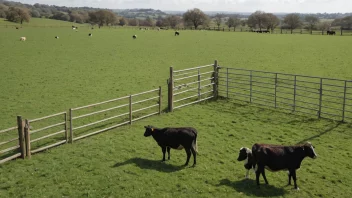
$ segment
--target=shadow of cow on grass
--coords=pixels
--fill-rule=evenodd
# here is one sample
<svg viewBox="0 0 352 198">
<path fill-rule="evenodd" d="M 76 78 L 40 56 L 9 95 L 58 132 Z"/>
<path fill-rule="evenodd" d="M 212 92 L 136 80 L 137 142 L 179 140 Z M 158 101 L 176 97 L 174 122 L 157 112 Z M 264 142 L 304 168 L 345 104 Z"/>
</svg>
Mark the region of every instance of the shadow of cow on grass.
<svg viewBox="0 0 352 198">
<path fill-rule="evenodd" d="M 161 172 L 168 172 L 166 173 L 175 172 L 181 170 L 185 168 L 184 166 L 175 166 L 170 164 L 162 163 L 161 164 L 160 160 L 152 160 L 140 158 L 132 158 L 128 160 L 127 160 L 124 162 L 120 162 L 116 163 L 113 167 L 115 168 L 126 165 L 130 164 L 134 164 L 141 168 L 142 169 L 146 169 L 155 170 Z"/>
<path fill-rule="evenodd" d="M 267 185 L 266 184 L 264 188 L 257 188 L 253 186 L 257 185 L 254 183 L 257 181 L 253 180 L 246 179 L 235 181 L 231 181 L 228 179 L 223 179 L 218 182 L 221 182 L 215 186 L 227 186 L 232 187 L 241 194 L 243 194 L 247 196 L 266 197 L 272 197 L 283 196 L 288 192 L 284 189 L 275 187 L 271 185 Z"/>
</svg>

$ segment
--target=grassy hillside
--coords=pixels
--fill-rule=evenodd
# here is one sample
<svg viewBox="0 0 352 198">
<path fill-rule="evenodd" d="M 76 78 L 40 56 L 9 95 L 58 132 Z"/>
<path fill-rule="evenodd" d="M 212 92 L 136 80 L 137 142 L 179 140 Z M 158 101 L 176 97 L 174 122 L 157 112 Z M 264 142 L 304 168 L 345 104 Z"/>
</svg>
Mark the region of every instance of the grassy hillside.
<svg viewBox="0 0 352 198">
<path fill-rule="evenodd" d="M 296 116 L 227 101 L 219 101 L 190 107 L 135 123 L 131 126 L 121 128 L 77 142 L 72 145 L 65 145 L 34 156 L 32 160 L 19 160 L 0 165 L 0 197 L 20 196 L 31 197 L 56 197 L 60 196 L 79 197 L 85 196 L 100 197 L 190 197 L 229 197 L 233 196 L 250 197 L 254 196 L 275 197 L 350 197 L 352 192 L 349 187 L 351 168 L 347 159 L 351 158 L 352 148 L 349 143 L 352 132 L 351 125 Z M 348 55 L 351 49 L 350 37 L 298 35 L 279 35 L 205 31 L 181 31 L 178 37 L 174 36 L 173 31 L 145 31 L 126 29 L 96 29 L 80 28 L 78 32 L 66 27 L 62 28 L 45 28 L 25 27 L 18 30 L 0 26 L 0 52 L 1 56 L 0 69 L 0 107 L 0 130 L 16 125 L 16 115 L 31 119 L 67 110 L 72 107 L 77 107 L 155 88 L 162 85 L 164 101 L 166 97 L 166 82 L 170 66 L 180 69 L 201 65 L 211 64 L 216 58 L 222 66 L 346 79 L 350 79 L 352 57 Z M 301 191 L 296 192 L 285 186 L 287 181 L 287 173 L 266 173 L 271 185 L 256 189 L 253 179 L 245 181 L 243 163 L 236 162 L 238 149 L 243 146 L 249 147 L 255 142 L 261 142 L 279 144 L 294 144 L 306 140 L 312 141 L 319 156 L 317 160 L 305 159 L 302 167 L 298 174 L 298 181 Z M 161 158 L 161 152 L 154 140 L 143 137 L 143 125 L 149 124 L 160 126 L 195 126 L 199 131 L 199 165 L 195 168 L 180 168 L 185 159 L 185 152 L 172 151 L 172 160 L 163 164 L 158 162 Z M 46 20 L 38 19 L 38 25 L 51 24 Z M 22 42 L 18 41 L 20 36 L 26 36 L 28 41 Z M 134 41 L 131 37 L 135 34 L 139 37 Z M 88 37 L 88 33 L 92 33 L 93 37 Z"/>
</svg>

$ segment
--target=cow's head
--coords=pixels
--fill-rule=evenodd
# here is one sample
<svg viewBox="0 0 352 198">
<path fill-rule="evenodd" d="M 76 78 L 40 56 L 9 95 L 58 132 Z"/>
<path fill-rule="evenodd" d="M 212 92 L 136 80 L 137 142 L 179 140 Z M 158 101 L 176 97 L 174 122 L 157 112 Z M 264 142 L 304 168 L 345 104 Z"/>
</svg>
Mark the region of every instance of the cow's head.
<svg viewBox="0 0 352 198">
<path fill-rule="evenodd" d="M 146 137 L 151 136 L 155 128 L 155 127 L 148 125 L 149 126 L 144 126 L 145 130 L 146 128 L 144 135 Z"/>
<path fill-rule="evenodd" d="M 238 161 L 242 161 L 247 159 L 248 157 L 248 152 L 250 152 L 250 149 L 243 147 L 239 150 L 239 155 L 237 159 Z"/>
<path fill-rule="evenodd" d="M 307 156 L 313 158 L 313 159 L 317 158 L 317 154 L 315 153 L 314 146 L 313 147 L 312 143 L 308 142 L 306 142 L 303 146 L 305 152 Z"/>
</svg>

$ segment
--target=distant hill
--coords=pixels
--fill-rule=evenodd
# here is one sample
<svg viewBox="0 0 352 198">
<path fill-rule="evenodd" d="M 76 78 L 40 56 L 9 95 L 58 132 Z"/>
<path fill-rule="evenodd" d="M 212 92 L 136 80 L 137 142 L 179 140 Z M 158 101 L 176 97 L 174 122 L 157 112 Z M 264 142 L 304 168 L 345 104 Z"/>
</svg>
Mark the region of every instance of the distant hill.
<svg viewBox="0 0 352 198">
<path fill-rule="evenodd" d="M 168 14 L 160 10 L 148 9 L 113 9 L 112 11 L 117 13 L 117 14 L 126 18 L 133 18 L 144 19 L 148 17 L 155 19 L 162 17 L 163 18 L 167 16 Z"/>
</svg>

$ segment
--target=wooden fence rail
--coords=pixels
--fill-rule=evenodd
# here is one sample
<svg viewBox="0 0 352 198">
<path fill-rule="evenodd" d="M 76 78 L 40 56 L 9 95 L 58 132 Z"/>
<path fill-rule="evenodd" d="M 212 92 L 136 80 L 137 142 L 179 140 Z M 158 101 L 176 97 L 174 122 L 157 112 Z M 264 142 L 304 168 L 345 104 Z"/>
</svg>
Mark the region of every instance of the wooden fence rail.
<svg viewBox="0 0 352 198">
<path fill-rule="evenodd" d="M 69 111 L 70 133 L 70 142 L 84 138 L 93 135 L 122 126 L 128 124 L 132 124 L 132 122 L 161 113 L 161 87 L 157 88 L 159 89 L 155 89 L 136 94 L 131 95 L 118 98 L 102 102 L 75 108 L 71 108 Z M 121 120 L 116 124 L 112 126 L 85 134 L 76 136 L 73 131 L 85 128 L 118 118 L 122 118 L 124 117 L 128 119 Z M 106 118 L 97 120 L 92 122 L 78 126 L 76 126 L 73 121 L 83 118 L 89 117 L 93 115 L 104 113 L 113 110 L 118 110 L 123 109 L 121 113 Z M 85 109 L 115 102 L 117 102 L 122 100 L 123 104 L 122 104 L 101 110 L 95 111 L 90 113 L 86 113 L 78 116 L 74 116 L 74 112 Z M 154 107 L 158 107 L 158 110 L 153 112 L 146 115 L 140 116 L 136 118 L 133 118 L 133 114 L 135 113 L 154 108 Z M 147 102 L 153 101 L 157 100 L 157 103 L 149 106 L 137 109 L 132 109 L 135 105 Z M 145 99 L 134 101 L 133 98 L 147 94 L 156 93 L 157 91 L 157 96 L 149 97 Z M 128 106 L 128 110 L 123 108 Z"/>
<path fill-rule="evenodd" d="M 17 126 L 2 130 L 0 130 L 0 164 L 20 157 L 24 159 L 25 157 L 30 158 L 32 154 L 63 144 L 77 140 L 115 128 L 127 124 L 132 124 L 132 122 L 149 117 L 153 115 L 161 114 L 162 109 L 161 107 L 162 91 L 160 86 L 159 88 L 131 95 L 97 103 L 75 108 L 70 108 L 68 112 L 62 112 L 39 118 L 33 119 L 24 119 L 20 116 L 17 117 Z M 74 131 L 98 124 L 123 116 L 128 116 L 128 119 L 113 126 L 108 127 L 74 137 Z M 121 100 L 125 100 L 125 104 L 120 105 L 80 115 L 74 116 L 73 112 L 82 111 L 114 102 Z M 106 118 L 97 120 L 96 116 L 114 110 L 119 109 L 124 107 L 128 107 L 128 111 L 121 114 Z M 91 118 L 90 123 L 73 127 L 75 122 L 87 118 Z M 153 94 L 157 96 L 148 96 L 148 94 Z M 19 133 L 14 133 L 17 129 Z M 142 99 L 140 97 L 148 97 Z M 57 137 L 62 134 L 62 137 Z M 67 133 L 69 129 L 70 134 Z"/>
</svg>

